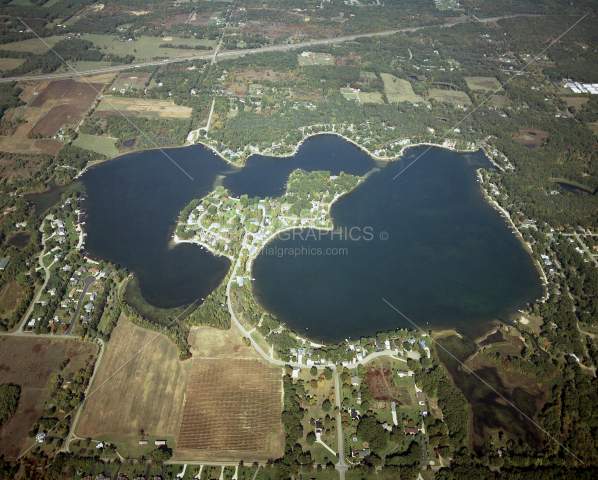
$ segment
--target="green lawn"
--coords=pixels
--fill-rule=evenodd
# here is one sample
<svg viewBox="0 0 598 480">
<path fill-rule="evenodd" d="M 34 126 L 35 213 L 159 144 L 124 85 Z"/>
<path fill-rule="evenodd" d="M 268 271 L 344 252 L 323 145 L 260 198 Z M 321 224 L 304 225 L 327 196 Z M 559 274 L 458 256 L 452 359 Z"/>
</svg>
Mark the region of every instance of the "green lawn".
<svg viewBox="0 0 598 480">
<path fill-rule="evenodd" d="M 93 441 L 101 441 L 114 444 L 116 446 L 118 454 L 125 458 L 138 458 L 143 455 L 147 455 L 157 448 L 155 444 L 155 440 L 166 440 L 168 446 L 173 447 L 175 444 L 175 438 L 167 436 L 157 436 L 147 435 L 142 438 L 148 441 L 148 445 L 139 445 L 140 436 L 122 436 L 100 435 L 93 438 Z"/>
<path fill-rule="evenodd" d="M 78 138 L 72 143 L 76 146 L 102 154 L 108 157 L 112 157 L 118 154 L 118 150 L 115 145 L 117 138 L 107 137 L 103 137 L 85 134 L 79 134 Z"/>
<path fill-rule="evenodd" d="M 48 8 L 51 7 L 56 4 L 60 2 L 62 0 L 50 0 L 44 4 L 43 5 L 44 8 Z"/>
</svg>

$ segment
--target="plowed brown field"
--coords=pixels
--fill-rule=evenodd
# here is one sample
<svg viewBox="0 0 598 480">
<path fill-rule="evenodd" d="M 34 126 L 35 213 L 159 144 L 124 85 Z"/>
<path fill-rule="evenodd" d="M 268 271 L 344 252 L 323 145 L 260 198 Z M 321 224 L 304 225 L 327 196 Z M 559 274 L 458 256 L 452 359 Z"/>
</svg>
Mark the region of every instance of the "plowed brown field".
<svg viewBox="0 0 598 480">
<path fill-rule="evenodd" d="M 243 458 L 250 454 L 255 458 L 276 458 L 282 454 L 283 440 L 280 418 L 282 410 L 282 391 L 281 372 L 279 368 L 269 367 L 257 360 L 235 359 L 198 359 L 193 361 L 186 397 L 182 423 L 177 444 L 177 449 L 194 450 L 196 455 L 209 457 L 211 452 L 218 451 L 226 456 Z"/>
</svg>

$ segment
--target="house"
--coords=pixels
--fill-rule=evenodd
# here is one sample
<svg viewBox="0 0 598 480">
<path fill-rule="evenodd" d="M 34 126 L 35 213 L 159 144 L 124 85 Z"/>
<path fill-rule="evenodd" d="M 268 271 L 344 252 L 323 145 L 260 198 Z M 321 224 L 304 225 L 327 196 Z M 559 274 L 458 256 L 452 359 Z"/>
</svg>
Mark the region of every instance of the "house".
<svg viewBox="0 0 598 480">
<path fill-rule="evenodd" d="M 300 370 L 299 368 L 293 368 L 292 374 L 292 378 L 298 378 Z"/>
<path fill-rule="evenodd" d="M 351 455 L 353 458 L 358 456 L 364 458 L 369 456 L 370 454 L 370 450 L 369 448 L 365 448 L 361 450 L 352 450 Z"/>
<path fill-rule="evenodd" d="M 81 320 L 83 324 L 87 324 L 89 322 L 90 318 L 88 315 L 83 315 Z"/>
<path fill-rule="evenodd" d="M 349 411 L 351 418 L 353 421 L 358 420 L 358 422 L 361 418 L 361 415 L 353 406 Z"/>
<path fill-rule="evenodd" d="M 139 445 L 147 445 L 148 443 L 148 441 L 146 440 L 140 440 L 139 443 Z"/>
<path fill-rule="evenodd" d="M 351 385 L 354 386 L 358 386 L 359 384 L 359 380 L 358 376 L 352 376 L 351 379 Z"/>
<path fill-rule="evenodd" d="M 87 313 L 91 313 L 89 312 L 93 311 L 94 305 L 91 303 L 87 303 L 89 304 L 85 305 L 85 309 Z"/>
<path fill-rule="evenodd" d="M 155 445 L 157 446 L 166 445 L 166 440 L 155 440 Z"/>
<path fill-rule="evenodd" d="M 357 404 L 361 404 L 361 398 L 362 400 L 361 393 L 362 392 L 358 392 L 357 395 Z"/>
<path fill-rule="evenodd" d="M 317 434 L 321 434 L 323 430 L 323 424 L 320 420 L 316 420 L 315 425 L 315 433 Z"/>
<path fill-rule="evenodd" d="M 100 272 L 101 271 L 96 268 L 89 268 L 88 271 L 89 273 L 96 274 Z"/>
<path fill-rule="evenodd" d="M 419 428 L 415 427 L 405 427 L 405 434 L 414 435 L 419 434 L 420 431 Z"/>
<path fill-rule="evenodd" d="M 406 371 L 398 370 L 397 373 L 398 376 L 401 377 L 409 376 L 409 373 Z"/>
<path fill-rule="evenodd" d="M 242 287 L 243 285 L 244 287 L 244 278 L 241 276 L 237 276 L 237 281 L 238 285 Z"/>
<path fill-rule="evenodd" d="M 416 394 L 418 401 L 419 405 L 425 405 L 425 397 L 422 391 L 417 391 Z"/>
</svg>

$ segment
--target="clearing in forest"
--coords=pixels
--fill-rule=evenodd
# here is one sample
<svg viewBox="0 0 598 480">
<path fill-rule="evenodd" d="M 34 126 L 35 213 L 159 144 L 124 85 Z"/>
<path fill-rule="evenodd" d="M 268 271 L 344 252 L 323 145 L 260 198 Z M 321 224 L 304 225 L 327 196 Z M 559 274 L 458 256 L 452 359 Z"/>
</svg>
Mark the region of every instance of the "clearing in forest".
<svg viewBox="0 0 598 480">
<path fill-rule="evenodd" d="M 380 75 L 384 83 L 384 90 L 390 103 L 398 103 L 406 101 L 411 102 L 423 102 L 424 98 L 414 93 L 411 83 L 406 80 L 399 79 L 388 73 L 381 73 Z"/>
</svg>

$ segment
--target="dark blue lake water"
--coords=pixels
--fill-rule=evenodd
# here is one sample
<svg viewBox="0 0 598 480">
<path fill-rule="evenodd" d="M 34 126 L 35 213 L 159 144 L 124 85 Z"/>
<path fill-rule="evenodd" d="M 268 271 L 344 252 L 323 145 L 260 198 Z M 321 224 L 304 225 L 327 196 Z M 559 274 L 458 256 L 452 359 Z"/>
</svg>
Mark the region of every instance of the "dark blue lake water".
<svg viewBox="0 0 598 480">
<path fill-rule="evenodd" d="M 383 296 L 422 328 L 454 327 L 470 336 L 484 330 L 495 318 L 507 316 L 542 295 L 540 280 L 529 255 L 508 228 L 503 218 L 485 201 L 474 170 L 492 167 L 482 154 L 459 154 L 434 147 L 394 181 L 393 177 L 425 150 L 424 146 L 408 150 L 405 157 L 371 174 L 354 192 L 338 200 L 331 211 L 336 226 L 348 235 L 305 235 L 273 240 L 267 248 L 346 249 L 343 255 L 259 255 L 253 267 L 255 294 L 265 309 L 310 338 L 329 341 L 412 325 L 382 301 Z M 376 163 L 360 149 L 336 136 L 324 135 L 308 139 L 294 157 L 279 159 L 253 155 L 243 169 L 232 168 L 203 146 L 168 150 L 168 154 L 192 177 L 193 181 L 159 151 L 130 154 L 94 168 L 81 177 L 87 196 L 86 215 L 87 246 L 92 257 L 103 258 L 129 268 L 136 274 L 143 297 L 158 308 L 170 308 L 190 303 L 209 294 L 222 281 L 231 263 L 223 257 L 216 257 L 194 245 L 172 245 L 171 238 L 180 211 L 194 198 L 200 198 L 222 183 L 233 195 L 274 196 L 282 194 L 289 174 L 297 168 L 363 175 L 376 167 Z"/>
</svg>

